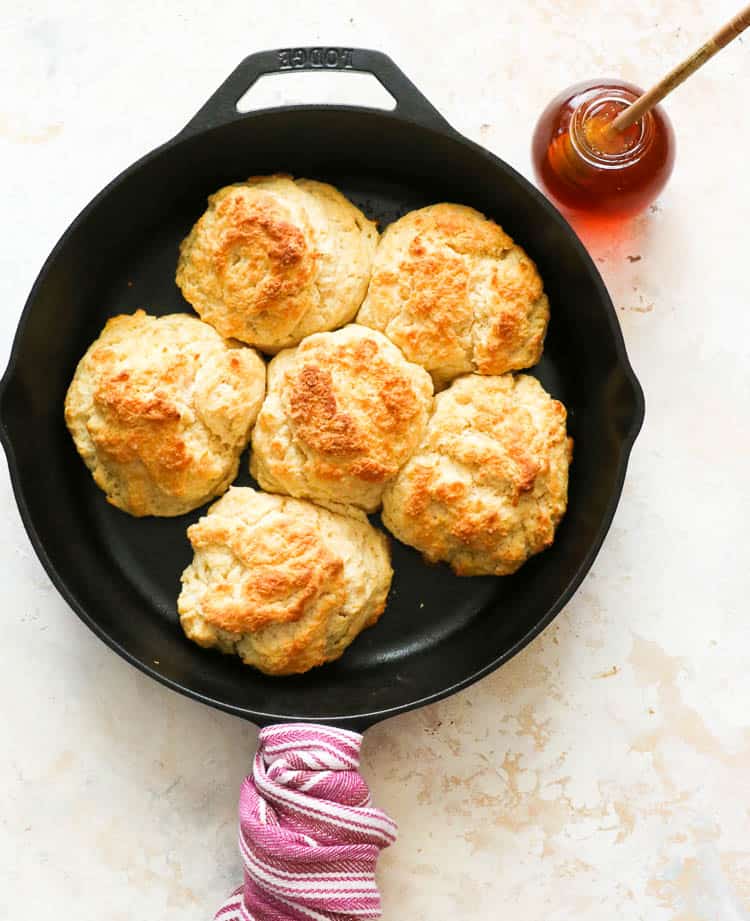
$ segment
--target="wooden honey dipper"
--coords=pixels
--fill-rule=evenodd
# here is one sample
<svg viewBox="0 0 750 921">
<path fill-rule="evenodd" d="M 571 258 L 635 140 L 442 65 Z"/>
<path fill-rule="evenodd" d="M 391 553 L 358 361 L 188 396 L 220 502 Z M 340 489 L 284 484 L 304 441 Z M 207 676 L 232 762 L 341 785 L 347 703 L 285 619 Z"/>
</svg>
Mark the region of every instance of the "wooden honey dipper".
<svg viewBox="0 0 750 921">
<path fill-rule="evenodd" d="M 698 49 L 678 65 L 622 112 L 610 123 L 610 131 L 620 132 L 630 127 L 723 48 L 736 38 L 750 26 L 750 5 L 748 5 L 727 23 Z"/>
<path fill-rule="evenodd" d="M 657 103 L 750 26 L 750 6 L 747 6 L 696 51 L 647 91 L 617 78 L 583 81 L 565 89 L 550 102 L 537 121 L 532 140 L 532 162 L 539 185 L 566 214 L 610 219 L 628 219 L 643 211 L 660 195 L 672 172 L 675 147 L 674 132 L 667 114 Z"/>
</svg>

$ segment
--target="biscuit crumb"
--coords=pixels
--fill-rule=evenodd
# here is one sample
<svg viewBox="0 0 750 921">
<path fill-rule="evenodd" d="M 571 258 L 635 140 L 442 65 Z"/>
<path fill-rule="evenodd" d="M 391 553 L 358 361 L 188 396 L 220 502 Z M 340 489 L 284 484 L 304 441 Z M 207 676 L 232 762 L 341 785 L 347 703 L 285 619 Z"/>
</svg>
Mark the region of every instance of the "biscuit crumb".
<svg viewBox="0 0 750 921">
<path fill-rule="evenodd" d="M 602 679 L 616 676 L 620 670 L 617 665 L 613 665 L 610 669 L 604 672 L 598 674 L 593 677 L 598 679 Z"/>
</svg>

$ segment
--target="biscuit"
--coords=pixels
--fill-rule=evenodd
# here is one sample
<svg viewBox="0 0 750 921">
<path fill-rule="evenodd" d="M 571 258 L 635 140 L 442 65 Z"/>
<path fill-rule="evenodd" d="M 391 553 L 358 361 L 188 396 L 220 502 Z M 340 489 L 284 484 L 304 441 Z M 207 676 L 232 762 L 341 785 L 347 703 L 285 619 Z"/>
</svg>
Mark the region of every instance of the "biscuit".
<svg viewBox="0 0 750 921">
<path fill-rule="evenodd" d="M 209 197 L 209 207 L 181 244 L 176 280 L 184 296 L 204 321 L 214 326 L 223 336 L 236 338 L 269 353 L 294 345 L 311 333 L 334 329 L 352 320 L 365 295 L 378 236 L 375 225 L 333 186 L 320 182 L 280 175 L 253 177 L 246 182 L 226 186 Z"/>
<path fill-rule="evenodd" d="M 398 349 L 382 334 L 358 325 L 349 325 L 338 331 L 310 336 L 295 349 L 283 351 L 269 363 L 268 392 L 254 430 L 250 472 L 264 490 L 310 499 L 331 507 L 353 505 L 371 513 L 379 506 L 384 485 L 397 474 L 418 443 L 432 406 L 432 381 L 421 367 L 407 361 Z"/>
<path fill-rule="evenodd" d="M 392 577 L 387 536 L 372 527 L 361 512 L 352 517 L 340 515 L 301 500 L 258 492 L 249 488 L 232 487 L 188 532 L 195 556 L 183 574 L 178 609 L 185 635 L 199 645 L 239 655 L 243 662 L 273 676 L 305 672 L 315 666 L 338 658 L 363 629 L 375 623 L 383 612 Z"/>
<path fill-rule="evenodd" d="M 367 294 L 356 321 L 385 333 L 404 353 L 407 358 L 430 371 L 439 389 L 453 378 L 469 371 L 493 376 L 535 365 L 541 356 L 549 315 L 549 305 L 535 264 L 498 225 L 474 209 L 461 205 L 443 203 L 410 212 L 388 227 L 378 244 Z"/>
<path fill-rule="evenodd" d="M 470 375 L 459 378 L 435 398 L 435 409 L 418 449 L 383 495 L 382 523 L 401 541 L 420 550 L 429 562 L 447 561 L 458 575 L 506 575 L 515 572 L 529 557 L 550 546 L 567 504 L 568 469 L 572 454 L 572 440 L 566 436 L 566 407 L 549 396 L 535 378 L 525 375 L 484 376 Z"/>
<path fill-rule="evenodd" d="M 79 363 L 65 399 L 65 419 L 79 453 L 110 503 L 134 516 L 174 516 L 186 513 L 225 491 L 237 473 L 240 453 L 246 446 L 265 391 L 265 365 L 256 352 L 236 342 L 224 341 L 212 327 L 184 313 L 155 318 L 140 310 L 136 314 L 116 316 L 109 321 Z"/>
</svg>

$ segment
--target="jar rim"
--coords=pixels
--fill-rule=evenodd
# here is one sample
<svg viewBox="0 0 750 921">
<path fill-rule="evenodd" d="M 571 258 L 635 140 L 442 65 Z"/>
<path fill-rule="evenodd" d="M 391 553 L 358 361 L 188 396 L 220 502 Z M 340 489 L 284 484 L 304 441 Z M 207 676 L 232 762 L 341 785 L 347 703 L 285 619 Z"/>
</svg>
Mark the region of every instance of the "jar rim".
<svg viewBox="0 0 750 921">
<path fill-rule="evenodd" d="M 642 157 L 651 145 L 655 131 L 654 117 L 652 112 L 647 112 L 635 124 L 639 127 L 640 131 L 635 143 L 624 151 L 609 153 L 592 146 L 587 137 L 584 128 L 586 122 L 590 119 L 608 103 L 620 104 L 625 108 L 638 98 L 638 94 L 623 87 L 605 87 L 589 95 L 575 107 L 570 122 L 569 135 L 572 146 L 580 157 L 591 165 L 601 169 L 617 169 L 637 161 Z"/>
</svg>

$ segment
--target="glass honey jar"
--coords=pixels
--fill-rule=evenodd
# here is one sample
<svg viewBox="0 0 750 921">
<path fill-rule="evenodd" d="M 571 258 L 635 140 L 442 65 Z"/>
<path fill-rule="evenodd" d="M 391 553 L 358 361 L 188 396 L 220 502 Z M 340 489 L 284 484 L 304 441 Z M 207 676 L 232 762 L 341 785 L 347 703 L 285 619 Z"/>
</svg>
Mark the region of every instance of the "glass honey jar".
<svg viewBox="0 0 750 921">
<path fill-rule="evenodd" d="M 651 109 L 630 127 L 620 131 L 613 130 L 611 124 L 618 115 L 640 96 L 642 91 L 632 84 L 613 79 L 579 83 L 568 88 L 551 101 L 537 123 L 532 142 L 532 159 L 538 183 L 563 211 L 612 218 L 629 218 L 644 210 L 659 195 L 672 172 L 675 148 L 674 132 L 667 116 L 660 106 Z"/>
</svg>

